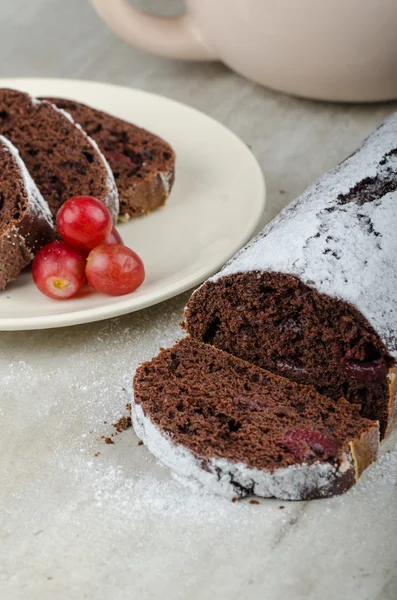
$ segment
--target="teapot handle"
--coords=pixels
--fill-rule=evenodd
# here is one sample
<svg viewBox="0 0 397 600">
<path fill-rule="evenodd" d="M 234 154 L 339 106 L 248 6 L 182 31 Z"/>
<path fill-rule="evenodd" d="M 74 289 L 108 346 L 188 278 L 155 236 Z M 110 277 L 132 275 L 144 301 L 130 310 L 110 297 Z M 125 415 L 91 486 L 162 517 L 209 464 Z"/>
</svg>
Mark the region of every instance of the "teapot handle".
<svg viewBox="0 0 397 600">
<path fill-rule="evenodd" d="M 138 48 L 155 54 L 174 59 L 193 60 L 217 60 L 215 54 L 207 44 L 188 14 L 177 17 L 160 17 L 146 14 L 133 7 L 125 0 L 91 0 L 92 4 L 105 23 L 120 37 Z"/>
</svg>

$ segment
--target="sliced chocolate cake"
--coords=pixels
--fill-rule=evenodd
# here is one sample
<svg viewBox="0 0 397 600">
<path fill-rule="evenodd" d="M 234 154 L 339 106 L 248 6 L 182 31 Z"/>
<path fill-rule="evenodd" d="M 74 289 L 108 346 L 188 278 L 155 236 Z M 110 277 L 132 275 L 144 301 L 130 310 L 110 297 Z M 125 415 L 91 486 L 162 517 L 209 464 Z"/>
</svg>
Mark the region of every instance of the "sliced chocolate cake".
<svg viewBox="0 0 397 600">
<path fill-rule="evenodd" d="M 163 140 L 157 136 L 145 130 L 106 113 L 77 102 L 70 100 L 55 98 L 47 98 L 60 108 L 69 112 L 73 118 L 97 143 L 107 160 L 113 172 L 116 181 L 120 199 L 120 216 L 125 218 L 134 217 L 146 214 L 164 204 L 171 190 L 174 179 L 175 154 L 172 148 Z"/>
<path fill-rule="evenodd" d="M 16 278 L 23 268 L 29 264 L 38 250 L 44 245 L 54 239 L 55 235 L 52 216 L 48 207 L 30 176 L 15 147 L 4 137 L 0 135 L 0 290 L 4 289 L 8 283 Z"/>
<path fill-rule="evenodd" d="M 376 458 L 379 440 L 378 424 L 360 417 L 359 407 L 342 399 L 335 401 L 318 394 L 313 387 L 300 385 L 266 371 L 207 345 L 187 337 L 138 369 L 134 381 L 134 400 L 132 406 L 132 417 L 135 431 L 153 454 L 184 479 L 200 483 L 213 492 L 232 498 L 250 495 L 296 500 L 325 497 L 343 492 L 353 485 L 367 466 Z"/>
<path fill-rule="evenodd" d="M 192 336 L 247 361 L 297 382 L 316 386 L 318 391 L 336 400 L 341 397 L 360 405 L 362 416 L 380 421 L 382 437 L 388 435 L 397 424 L 397 168 L 397 113 L 367 139 L 359 150 L 322 178 L 291 204 L 221 270 L 192 295 L 185 312 L 185 328 Z"/>
<path fill-rule="evenodd" d="M 116 220 L 119 206 L 117 190 L 110 167 L 99 150 L 95 142 L 88 137 L 79 126 L 74 123 L 72 117 L 48 102 L 40 101 L 23 92 L 0 88 L 0 133 L 8 138 L 18 149 L 22 158 L 41 193 L 55 216 L 60 207 L 69 197 L 77 195 L 88 195 L 93 196 L 107 205 Z"/>
</svg>

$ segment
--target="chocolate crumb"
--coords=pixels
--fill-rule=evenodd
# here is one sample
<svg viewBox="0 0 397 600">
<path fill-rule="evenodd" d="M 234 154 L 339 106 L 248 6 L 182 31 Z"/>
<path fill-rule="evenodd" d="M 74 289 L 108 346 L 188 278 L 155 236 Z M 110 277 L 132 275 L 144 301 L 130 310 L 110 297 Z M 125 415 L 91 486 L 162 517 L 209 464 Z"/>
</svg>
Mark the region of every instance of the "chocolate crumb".
<svg viewBox="0 0 397 600">
<path fill-rule="evenodd" d="M 127 403 L 125 406 L 126 409 L 130 414 L 131 410 L 131 403 Z"/>
<path fill-rule="evenodd" d="M 108 438 L 105 438 L 105 443 L 108 444 L 114 444 L 114 442 L 110 437 L 106 437 Z"/>
<path fill-rule="evenodd" d="M 126 388 L 123 387 L 122 390 L 124 392 L 126 392 Z"/>
<path fill-rule="evenodd" d="M 132 427 L 132 423 L 131 418 L 130 416 L 126 417 L 127 416 L 123 416 L 117 423 L 111 425 L 116 429 L 117 433 L 120 433 L 128 429 L 128 428 Z"/>
<path fill-rule="evenodd" d="M 260 504 L 258 500 L 251 499 L 249 502 L 250 504 L 254 504 L 256 505 Z"/>
<path fill-rule="evenodd" d="M 285 195 L 285 190 L 281 189 L 280 188 L 279 193 L 283 195 L 284 193 Z"/>
<path fill-rule="evenodd" d="M 283 505 L 279 506 L 279 509 L 284 509 L 285 507 L 286 506 Z"/>
<path fill-rule="evenodd" d="M 100 452 L 98 452 L 93 455 L 96 457 L 100 455 Z"/>
<path fill-rule="evenodd" d="M 139 440 L 137 445 L 140 446 L 144 445 L 143 444 L 143 441 L 141 440 Z"/>
<path fill-rule="evenodd" d="M 107 421 L 102 422 L 105 424 L 107 424 Z"/>
<path fill-rule="evenodd" d="M 232 503 L 236 502 L 236 500 L 237 502 L 239 498 L 237 497 L 233 497 L 232 499 Z"/>
</svg>

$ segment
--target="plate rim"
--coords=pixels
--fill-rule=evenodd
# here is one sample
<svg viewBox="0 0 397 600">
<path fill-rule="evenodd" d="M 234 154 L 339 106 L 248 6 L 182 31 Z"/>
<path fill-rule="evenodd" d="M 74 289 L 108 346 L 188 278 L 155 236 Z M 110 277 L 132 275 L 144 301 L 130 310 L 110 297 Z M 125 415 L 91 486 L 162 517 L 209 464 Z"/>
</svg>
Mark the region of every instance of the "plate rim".
<svg viewBox="0 0 397 600">
<path fill-rule="evenodd" d="M 7 83 L 10 87 L 23 88 L 24 84 L 40 83 L 49 85 L 66 84 L 79 85 L 83 84 L 94 88 L 99 86 L 117 88 L 144 96 L 148 96 L 161 101 L 165 100 L 177 107 L 181 107 L 209 120 L 231 137 L 239 144 L 243 146 L 256 172 L 256 184 L 259 189 L 257 206 L 251 222 L 247 228 L 245 235 L 230 247 L 228 251 L 214 262 L 210 268 L 205 266 L 189 276 L 185 277 L 163 287 L 158 291 L 135 301 L 134 306 L 130 306 L 131 299 L 128 294 L 125 300 L 117 303 L 45 316 L 41 315 L 36 317 L 0 317 L 0 331 L 16 331 L 53 329 L 97 322 L 117 317 L 144 309 L 161 303 L 195 287 L 216 272 L 241 248 L 248 242 L 256 231 L 264 211 L 267 197 L 265 176 L 256 157 L 246 143 L 235 133 L 215 118 L 196 108 L 167 96 L 123 85 L 91 80 L 63 78 L 41 77 L 7 77 L 0 79 L 0 87 L 6 87 Z"/>
</svg>

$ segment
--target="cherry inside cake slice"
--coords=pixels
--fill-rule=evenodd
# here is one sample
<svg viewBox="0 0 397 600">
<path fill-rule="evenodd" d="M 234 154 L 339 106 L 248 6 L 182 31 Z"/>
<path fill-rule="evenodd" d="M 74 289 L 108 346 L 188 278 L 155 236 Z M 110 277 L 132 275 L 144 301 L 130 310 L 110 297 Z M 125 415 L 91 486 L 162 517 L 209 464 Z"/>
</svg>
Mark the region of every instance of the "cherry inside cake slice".
<svg viewBox="0 0 397 600">
<path fill-rule="evenodd" d="M 138 368 L 134 380 L 134 399 L 132 405 L 132 415 L 135 431 L 153 454 L 183 479 L 200 484 L 211 491 L 231 498 L 252 495 L 294 500 L 320 498 L 342 493 L 352 486 L 367 466 L 376 458 L 379 444 L 379 425 L 360 416 L 360 407 L 341 399 L 336 401 L 321 395 L 313 387 L 297 384 L 187 336 L 169 349 L 162 350 L 158 356 Z"/>
</svg>

